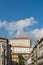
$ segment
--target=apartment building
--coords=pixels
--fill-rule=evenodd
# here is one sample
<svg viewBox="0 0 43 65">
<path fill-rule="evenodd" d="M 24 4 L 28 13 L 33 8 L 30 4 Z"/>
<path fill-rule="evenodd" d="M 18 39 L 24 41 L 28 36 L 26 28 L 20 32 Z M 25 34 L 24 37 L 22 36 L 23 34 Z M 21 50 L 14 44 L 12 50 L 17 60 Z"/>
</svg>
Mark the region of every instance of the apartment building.
<svg viewBox="0 0 43 65">
<path fill-rule="evenodd" d="M 29 56 L 29 58 L 28 58 L 26 63 L 28 64 L 26 65 L 37 65 L 37 45 L 35 45 L 31 52 Z"/>
<path fill-rule="evenodd" d="M 7 62 L 7 39 L 0 37 L 0 65 L 8 65 Z"/>
<path fill-rule="evenodd" d="M 43 65 L 43 38 L 42 38 L 36 43 L 38 43 L 37 46 L 37 60 L 38 58 L 37 63 L 39 65 Z"/>
<path fill-rule="evenodd" d="M 37 43 L 34 47 L 31 53 L 30 54 L 29 56 L 28 54 L 28 58 L 25 63 L 25 64 L 30 65 L 43 65 L 43 38 L 41 38 L 41 39 L 37 41 Z"/>
<path fill-rule="evenodd" d="M 32 53 L 30 53 L 28 61 L 27 60 L 28 65 L 34 65 L 34 59 L 33 48 L 31 52 Z"/>
<path fill-rule="evenodd" d="M 34 61 L 34 65 L 37 65 L 37 43 L 33 49 L 33 53 L 34 57 L 33 56 Z"/>
<path fill-rule="evenodd" d="M 30 65 L 34 65 L 34 59 L 33 48 L 32 49 L 30 54 L 29 54 L 25 64 Z"/>
<path fill-rule="evenodd" d="M 11 46 L 12 54 L 11 52 L 12 57 L 12 61 L 16 61 L 19 62 L 18 54 L 22 54 L 24 58 L 25 57 L 26 59 L 26 56 L 29 56 L 25 54 L 29 54 L 30 53 L 31 45 L 31 40 L 28 38 L 14 38 L 10 40 L 9 44 L 11 44 Z"/>
</svg>

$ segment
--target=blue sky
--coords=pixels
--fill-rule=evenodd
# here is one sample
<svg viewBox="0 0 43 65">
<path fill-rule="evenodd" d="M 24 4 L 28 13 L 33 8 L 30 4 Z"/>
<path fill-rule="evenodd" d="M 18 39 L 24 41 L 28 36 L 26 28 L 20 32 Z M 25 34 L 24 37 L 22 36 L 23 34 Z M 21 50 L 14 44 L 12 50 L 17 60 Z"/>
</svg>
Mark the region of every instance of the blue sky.
<svg viewBox="0 0 43 65">
<path fill-rule="evenodd" d="M 43 37 L 43 33 L 42 35 L 43 31 L 43 0 L 0 0 L 0 36 L 11 38 L 16 37 L 29 37 L 33 39 L 33 41 L 34 41 L 40 38 L 41 37 Z M 30 20 L 29 21 L 29 19 L 30 19 Z M 25 23 L 25 24 L 24 25 L 24 23 Z M 27 26 L 27 24 L 28 24 L 28 25 Z M 22 28 L 22 26 L 23 26 L 23 27 Z M 36 36 L 35 37 L 35 35 L 36 35 Z M 33 37 L 32 38 L 32 36 L 33 36 Z M 35 39 L 34 40 L 34 38 L 35 38 Z"/>
<path fill-rule="evenodd" d="M 27 18 L 32 16 L 36 18 L 35 19 L 39 20 L 40 18 L 40 21 L 43 21 L 43 17 L 42 19 L 43 15 L 43 0 L 0 0 L 0 20 L 5 20 L 10 21 L 15 20 L 13 21 L 18 20 L 19 20 Z"/>
</svg>

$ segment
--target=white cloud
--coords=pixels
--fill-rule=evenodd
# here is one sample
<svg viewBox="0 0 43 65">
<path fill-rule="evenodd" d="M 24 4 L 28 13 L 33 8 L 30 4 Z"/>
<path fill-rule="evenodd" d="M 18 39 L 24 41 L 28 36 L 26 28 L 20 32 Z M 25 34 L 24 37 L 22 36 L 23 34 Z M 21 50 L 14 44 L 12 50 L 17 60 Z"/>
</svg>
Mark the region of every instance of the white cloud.
<svg viewBox="0 0 43 65">
<path fill-rule="evenodd" d="M 2 26 L 2 22 L 0 20 L 0 29 Z"/>
<path fill-rule="evenodd" d="M 35 23 L 37 23 L 33 17 L 29 18 L 24 19 L 26 20 L 21 20 L 16 23 L 17 28 L 19 29 L 23 29 L 25 27 L 33 25 Z"/>
<path fill-rule="evenodd" d="M 32 39 L 33 41 L 37 41 L 39 38 L 43 37 L 43 28 L 39 29 L 35 29 L 30 31 L 31 32 L 27 32 L 27 30 L 25 33 L 23 29 L 31 26 L 37 23 L 37 21 L 33 18 L 35 17 L 31 17 L 29 18 L 25 18 L 27 19 L 16 21 L 17 22 L 12 22 L 2 21 L 4 22 L 0 21 L 0 28 L 4 27 L 4 29 L 8 31 L 9 35 L 8 33 L 8 38 L 10 35 L 10 38 L 15 36 L 16 37 L 28 37 Z M 14 32 L 17 31 L 16 33 Z M 28 28 L 28 30 L 29 30 L 29 29 Z"/>
<path fill-rule="evenodd" d="M 4 22 L 0 21 L 0 29 L 1 27 L 5 27 L 9 24 L 5 21 L 2 21 Z"/>
<path fill-rule="evenodd" d="M 35 21 L 34 17 L 29 17 L 31 18 L 27 18 L 23 20 L 21 20 L 14 22 L 9 22 L 5 21 L 1 22 L 0 20 L 0 29 L 2 27 L 6 28 L 4 29 L 6 30 L 10 33 L 8 34 L 12 34 L 17 30 L 18 30 L 22 29 L 22 31 L 24 27 L 25 28 L 34 24 L 35 23 L 37 23 L 37 21 Z"/>
<path fill-rule="evenodd" d="M 18 30 L 17 34 L 14 36 L 17 37 L 15 36 L 20 37 L 27 37 L 32 39 L 32 41 L 37 42 L 37 40 L 43 37 L 43 28 L 39 29 L 35 29 L 29 32 L 25 32 L 22 30 Z"/>
</svg>

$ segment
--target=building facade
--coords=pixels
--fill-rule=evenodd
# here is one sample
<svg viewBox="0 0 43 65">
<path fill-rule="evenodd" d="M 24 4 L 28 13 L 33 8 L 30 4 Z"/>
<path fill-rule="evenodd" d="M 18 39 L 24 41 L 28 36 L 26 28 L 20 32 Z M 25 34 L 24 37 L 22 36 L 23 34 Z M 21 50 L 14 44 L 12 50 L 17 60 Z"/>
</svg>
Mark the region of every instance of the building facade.
<svg viewBox="0 0 43 65">
<path fill-rule="evenodd" d="M 43 65 L 43 38 L 42 38 L 36 43 L 38 43 L 37 46 L 37 60 L 38 58 L 37 64 L 39 65 Z"/>
<path fill-rule="evenodd" d="M 30 54 L 29 54 L 27 59 L 26 62 L 27 65 L 34 65 L 34 59 L 33 48 L 32 49 Z"/>
<path fill-rule="evenodd" d="M 33 55 L 34 57 L 33 56 L 34 61 L 34 65 L 37 65 L 37 45 L 35 45 L 35 47 L 33 49 Z"/>
<path fill-rule="evenodd" d="M 7 60 L 7 39 L 0 37 L 0 65 L 8 65 L 7 62 L 8 58 Z"/>
<path fill-rule="evenodd" d="M 26 62 L 27 64 L 28 65 L 37 65 L 37 60 L 38 62 L 37 58 L 37 54 L 38 56 L 37 51 L 37 45 L 35 45 L 31 51 L 30 55 L 27 56 L 29 56 Z"/>
<path fill-rule="evenodd" d="M 11 48 L 12 52 L 11 55 L 12 53 L 12 61 L 16 61 L 19 62 L 18 54 L 23 54 L 23 57 L 27 58 L 25 57 L 29 55 L 25 55 L 30 53 L 31 45 L 31 40 L 28 38 L 12 38 L 14 39 L 10 40 L 9 44 L 11 44 Z"/>
</svg>

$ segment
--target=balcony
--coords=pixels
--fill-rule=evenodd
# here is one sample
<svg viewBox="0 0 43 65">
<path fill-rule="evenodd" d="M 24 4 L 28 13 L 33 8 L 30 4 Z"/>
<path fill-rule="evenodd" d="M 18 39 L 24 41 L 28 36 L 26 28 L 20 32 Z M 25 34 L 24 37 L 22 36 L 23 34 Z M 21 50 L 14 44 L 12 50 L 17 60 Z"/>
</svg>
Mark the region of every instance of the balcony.
<svg viewBox="0 0 43 65">
<path fill-rule="evenodd" d="M 39 59 L 43 58 L 43 54 L 42 54 L 38 56 L 37 59 Z"/>
<path fill-rule="evenodd" d="M 43 50 L 41 50 L 40 53 L 39 53 L 37 58 L 39 59 L 43 58 Z"/>
<path fill-rule="evenodd" d="M 43 64 L 43 59 L 41 59 L 37 61 L 38 65 L 40 64 L 41 65 Z"/>
</svg>

